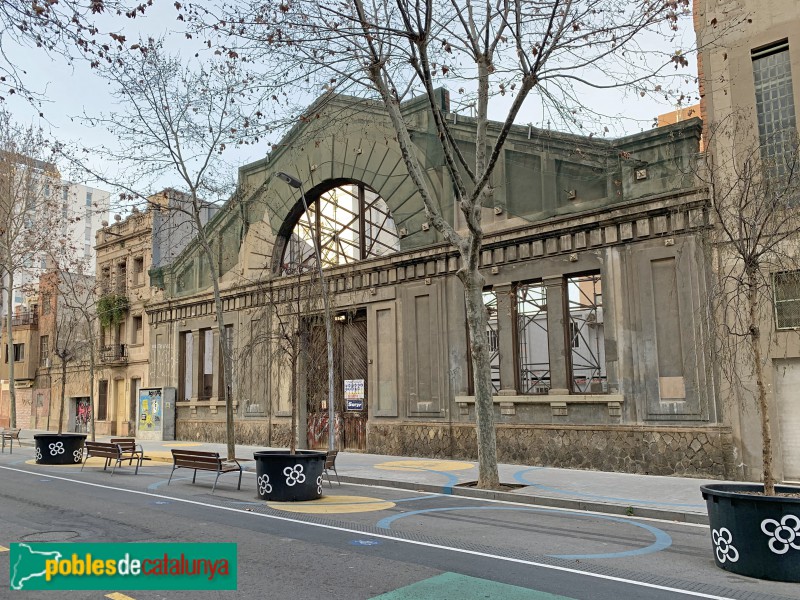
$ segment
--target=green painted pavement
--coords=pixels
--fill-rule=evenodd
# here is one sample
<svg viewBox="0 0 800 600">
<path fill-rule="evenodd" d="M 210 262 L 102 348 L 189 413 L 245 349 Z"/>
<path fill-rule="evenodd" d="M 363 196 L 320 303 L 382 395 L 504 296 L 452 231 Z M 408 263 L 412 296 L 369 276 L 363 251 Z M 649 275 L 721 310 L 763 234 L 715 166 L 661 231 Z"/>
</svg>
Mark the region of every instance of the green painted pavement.
<svg viewBox="0 0 800 600">
<path fill-rule="evenodd" d="M 369 600 L 470 600 L 504 598 L 502 600 L 574 600 L 564 596 L 558 596 L 547 593 L 521 587 L 453 573 L 445 573 L 375 597 Z"/>
</svg>

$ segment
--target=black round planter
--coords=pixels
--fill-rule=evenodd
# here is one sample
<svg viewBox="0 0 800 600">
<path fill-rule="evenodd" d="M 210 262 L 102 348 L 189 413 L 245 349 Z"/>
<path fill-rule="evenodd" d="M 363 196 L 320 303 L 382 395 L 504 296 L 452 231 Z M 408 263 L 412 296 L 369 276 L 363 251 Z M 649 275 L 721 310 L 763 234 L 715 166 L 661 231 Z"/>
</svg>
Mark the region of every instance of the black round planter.
<svg viewBox="0 0 800 600">
<path fill-rule="evenodd" d="M 718 567 L 737 574 L 763 579 L 790 582 L 800 582 L 800 498 L 754 495 L 742 492 L 763 492 L 763 485 L 753 484 L 711 484 L 700 487 L 707 504 L 714 556 Z M 800 493 L 800 487 L 776 486 L 776 492 Z"/>
<path fill-rule="evenodd" d="M 258 498 L 271 501 L 299 501 L 314 500 L 322 497 L 322 473 L 326 456 L 325 452 L 298 450 L 294 455 L 285 450 L 275 451 L 265 450 L 254 453 L 257 475 L 257 488 Z"/>
<path fill-rule="evenodd" d="M 38 464 L 60 465 L 69 464 L 81 464 L 84 445 L 87 434 L 77 433 L 45 433 L 45 434 L 34 434 L 36 462 Z"/>
</svg>

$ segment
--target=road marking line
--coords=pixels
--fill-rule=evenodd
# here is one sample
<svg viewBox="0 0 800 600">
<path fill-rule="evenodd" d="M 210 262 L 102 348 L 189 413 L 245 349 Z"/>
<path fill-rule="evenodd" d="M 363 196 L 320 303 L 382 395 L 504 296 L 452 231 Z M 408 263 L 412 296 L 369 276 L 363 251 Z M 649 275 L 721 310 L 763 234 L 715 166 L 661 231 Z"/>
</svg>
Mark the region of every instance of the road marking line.
<svg viewBox="0 0 800 600">
<path fill-rule="evenodd" d="M 414 540 L 404 539 L 390 535 L 370 533 L 369 537 L 443 550 L 466 555 L 474 556 L 568 573 L 605 580 L 711 600 L 735 600 L 731 598 L 650 583 L 619 577 L 595 573 L 578 569 L 553 565 L 522 559 Z M 319 523 L 314 523 L 288 517 L 264 514 L 231 507 L 220 506 L 194 500 L 173 497 L 136 490 L 130 490 L 107 485 L 75 480 L 58 476 L 51 476 L 51 479 L 60 480 L 75 484 L 132 494 L 165 499 L 177 502 L 278 521 L 352 534 L 358 536 L 365 536 L 364 532 L 355 529 Z M 37 473 L 0 465 L 0 469 L 35 476 L 41 476 Z"/>
<path fill-rule="evenodd" d="M 572 512 L 579 514 L 590 515 L 604 515 L 623 516 L 627 519 L 646 521 L 653 521 L 675 525 L 692 527 L 697 528 L 709 529 L 708 524 L 694 523 L 673 520 L 666 518 L 644 517 L 636 515 L 630 516 L 626 515 L 570 508 L 563 508 L 539 504 L 529 503 L 518 501 L 502 500 L 487 498 L 477 498 L 469 496 L 455 495 L 451 495 L 434 492 L 423 492 L 418 490 L 419 493 L 427 494 L 430 498 L 439 497 L 455 500 L 474 502 L 477 500 L 481 502 L 488 503 L 505 504 L 514 506 L 533 507 L 537 507 L 550 510 Z M 404 488 L 399 488 L 386 485 L 374 484 L 355 483 L 347 482 L 348 486 L 375 488 L 396 492 L 404 490 Z M 395 499 L 390 501 L 397 502 L 408 500 L 424 499 L 425 496 L 417 498 L 403 499 Z"/>
<path fill-rule="evenodd" d="M 106 594 L 105 597 L 110 599 L 111 600 L 136 600 L 131 597 L 126 595 L 119 592 L 112 592 L 114 593 Z"/>
</svg>

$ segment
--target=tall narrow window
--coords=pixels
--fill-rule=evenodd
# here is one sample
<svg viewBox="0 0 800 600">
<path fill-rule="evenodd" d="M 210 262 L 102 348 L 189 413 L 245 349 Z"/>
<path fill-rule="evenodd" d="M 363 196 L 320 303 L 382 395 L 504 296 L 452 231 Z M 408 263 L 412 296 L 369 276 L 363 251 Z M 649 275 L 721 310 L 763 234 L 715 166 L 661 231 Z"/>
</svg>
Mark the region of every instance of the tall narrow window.
<svg viewBox="0 0 800 600">
<path fill-rule="evenodd" d="M 214 355 L 213 332 L 210 328 L 201 332 L 201 361 L 203 377 L 202 382 L 202 388 L 197 396 L 201 399 L 209 399 L 212 395 L 214 367 Z"/>
<path fill-rule="evenodd" d="M 49 343 L 49 337 L 50 336 L 46 335 L 41 336 L 39 341 L 40 347 L 40 366 L 44 367 L 48 367 L 49 358 L 50 354 Z"/>
<path fill-rule="evenodd" d="M 600 273 L 567 278 L 568 308 L 569 314 L 570 352 L 572 376 L 572 393 L 607 393 L 602 302 L 602 289 Z"/>
<path fill-rule="evenodd" d="M 98 401 L 97 418 L 99 421 L 103 421 L 107 420 L 108 392 L 108 380 L 100 380 L 98 387 Z"/>
<path fill-rule="evenodd" d="M 185 401 L 191 400 L 193 395 L 193 353 L 194 341 L 192 332 L 185 332 L 180 335 L 179 358 L 179 399 Z"/>
<path fill-rule="evenodd" d="M 483 299 L 487 312 L 487 340 L 490 363 L 491 379 L 493 393 L 498 394 L 500 390 L 500 366 L 499 343 L 499 332 L 497 314 L 497 296 L 495 291 L 491 290 L 483 291 Z"/>
<path fill-rule="evenodd" d="M 550 387 L 550 372 L 546 298 L 544 285 L 540 282 L 522 284 L 517 287 L 516 309 L 517 319 L 519 370 L 519 390 L 521 394 L 548 394 Z"/>
<path fill-rule="evenodd" d="M 144 267 L 144 257 L 135 257 L 133 264 L 133 284 L 138 286 L 144 283 L 143 279 Z"/>
<path fill-rule="evenodd" d="M 794 146 L 796 131 L 796 121 L 792 77 L 788 41 L 783 40 L 775 44 L 752 51 L 752 55 L 757 114 L 762 157 L 767 163 L 767 167 L 773 176 L 781 177 L 787 175 L 789 167 L 786 161 L 795 158 L 797 150 Z"/>
<path fill-rule="evenodd" d="M 132 332 L 131 343 L 135 345 L 143 344 L 143 316 L 139 315 L 133 317 L 133 323 Z"/>
</svg>

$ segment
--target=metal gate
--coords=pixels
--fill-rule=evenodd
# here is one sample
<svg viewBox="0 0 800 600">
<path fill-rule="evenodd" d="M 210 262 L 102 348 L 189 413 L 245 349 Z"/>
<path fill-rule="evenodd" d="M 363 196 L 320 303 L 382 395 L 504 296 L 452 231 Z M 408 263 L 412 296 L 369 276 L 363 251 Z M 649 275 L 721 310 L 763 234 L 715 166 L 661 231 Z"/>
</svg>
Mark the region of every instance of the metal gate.
<svg viewBox="0 0 800 600">
<path fill-rule="evenodd" d="M 337 449 L 361 451 L 366 450 L 367 400 L 367 330 L 366 313 L 363 309 L 337 315 L 333 323 L 335 411 L 335 428 Z M 308 333 L 306 339 L 306 388 L 308 427 L 308 446 L 312 449 L 326 449 L 328 445 L 328 413 L 327 400 L 328 392 L 326 335 L 323 320 L 319 318 L 309 322 Z M 363 380 L 365 393 L 362 411 L 346 411 L 344 392 L 345 381 Z"/>
</svg>

